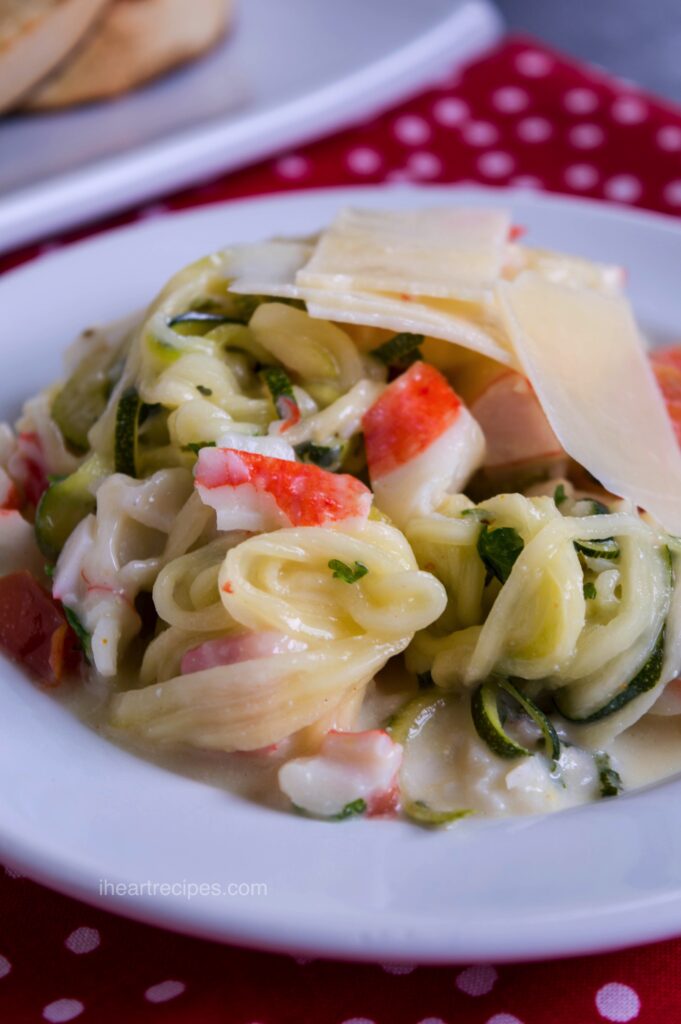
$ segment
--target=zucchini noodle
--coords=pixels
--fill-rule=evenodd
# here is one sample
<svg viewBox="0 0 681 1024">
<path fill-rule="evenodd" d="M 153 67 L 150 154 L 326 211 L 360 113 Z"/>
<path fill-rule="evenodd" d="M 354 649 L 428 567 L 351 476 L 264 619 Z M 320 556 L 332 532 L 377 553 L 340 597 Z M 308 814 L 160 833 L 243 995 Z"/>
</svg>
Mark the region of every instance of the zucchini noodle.
<svg viewBox="0 0 681 1024">
<path fill-rule="evenodd" d="M 253 755 L 233 762 L 248 766 L 272 756 L 288 803 L 328 819 L 401 812 L 421 826 L 449 825 L 467 814 L 547 811 L 616 793 L 629 782 L 619 758 L 628 738 L 681 725 L 681 542 L 674 536 L 681 470 L 666 411 L 622 293 L 621 269 L 524 246 L 503 210 L 450 210 L 410 213 L 346 211 L 320 236 L 227 247 L 178 271 L 147 309 L 113 325 L 85 330 L 66 353 L 66 378 L 27 400 L 15 431 L 0 423 L 0 584 L 51 590 L 58 631 L 34 645 L 49 652 L 48 682 L 59 676 L 78 641 L 91 674 L 107 681 L 104 727 L 120 742 Z M 664 353 L 659 384 L 677 398 L 681 383 L 681 352 Z M 592 346 L 595 368 L 588 382 L 571 364 Z M 554 325 L 546 314 L 556 302 L 566 313 Z M 620 390 L 623 422 L 614 422 Z"/>
</svg>

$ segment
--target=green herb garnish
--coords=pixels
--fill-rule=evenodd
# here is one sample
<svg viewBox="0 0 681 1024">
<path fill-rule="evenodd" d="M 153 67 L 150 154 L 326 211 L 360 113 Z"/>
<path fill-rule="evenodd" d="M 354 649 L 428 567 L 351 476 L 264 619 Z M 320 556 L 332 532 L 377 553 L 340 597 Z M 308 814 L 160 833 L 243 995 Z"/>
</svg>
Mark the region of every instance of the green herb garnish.
<svg viewBox="0 0 681 1024">
<path fill-rule="evenodd" d="M 212 395 L 213 393 L 212 389 L 200 384 L 197 387 L 197 391 L 204 396 L 208 397 Z"/>
<path fill-rule="evenodd" d="M 524 542 L 522 538 L 513 527 L 503 527 L 490 530 L 487 525 L 483 525 L 477 543 L 477 551 L 488 572 L 488 581 L 493 577 L 497 578 L 503 584 L 508 578 L 517 559 L 523 550 Z"/>
<path fill-rule="evenodd" d="M 353 584 L 366 575 L 369 571 L 367 567 L 361 562 L 355 561 L 353 568 L 342 561 L 337 559 L 333 559 L 328 562 L 328 568 L 332 570 L 333 578 L 339 579 L 349 584 Z"/>
<path fill-rule="evenodd" d="M 586 600 L 591 600 L 596 599 L 597 595 L 597 590 L 595 585 L 593 581 L 589 581 L 583 584 L 583 595 Z"/>
<path fill-rule="evenodd" d="M 293 392 L 292 382 L 284 370 L 279 367 L 268 367 L 260 372 L 270 393 L 278 416 L 283 420 L 289 420 L 298 410 L 298 404 Z"/>
<path fill-rule="evenodd" d="M 328 471 L 334 472 L 341 468 L 342 461 L 346 446 L 341 444 L 325 446 L 317 444 L 311 441 L 305 441 L 293 447 L 297 457 L 301 462 L 313 464 Z"/>
<path fill-rule="evenodd" d="M 335 815 L 331 815 L 331 820 L 345 820 L 351 817 L 364 814 L 367 808 L 365 800 L 361 798 L 355 800 L 350 802 L 343 807 L 342 811 Z"/>
<path fill-rule="evenodd" d="M 92 663 L 92 658 L 91 635 L 85 628 L 77 615 L 71 608 L 64 606 L 64 612 L 66 620 L 75 634 L 79 642 L 83 652 L 88 662 Z"/>
<path fill-rule="evenodd" d="M 493 522 L 494 518 L 492 513 L 486 509 L 478 507 L 471 507 L 463 510 L 459 515 L 463 518 L 467 518 L 475 520 L 483 524 L 489 525 Z"/>
<path fill-rule="evenodd" d="M 611 797 L 619 795 L 623 789 L 623 783 L 620 775 L 612 766 L 610 757 L 606 752 L 600 751 L 594 752 L 594 759 L 598 772 L 600 788 L 600 796 L 603 798 Z"/>
<path fill-rule="evenodd" d="M 371 350 L 369 354 L 376 358 L 387 366 L 396 365 L 406 367 L 421 358 L 420 347 L 425 339 L 423 335 L 404 332 L 395 335 L 382 344 Z"/>
</svg>

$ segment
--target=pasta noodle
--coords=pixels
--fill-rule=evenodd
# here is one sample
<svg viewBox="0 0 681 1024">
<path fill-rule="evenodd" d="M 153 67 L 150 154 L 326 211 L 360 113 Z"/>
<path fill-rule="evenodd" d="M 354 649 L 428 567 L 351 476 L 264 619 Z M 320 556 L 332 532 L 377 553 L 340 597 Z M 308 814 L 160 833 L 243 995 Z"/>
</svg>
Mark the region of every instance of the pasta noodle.
<svg viewBox="0 0 681 1024">
<path fill-rule="evenodd" d="M 65 672 L 71 646 L 79 644 L 88 672 L 106 682 L 106 708 L 88 712 L 119 742 L 243 755 L 239 765 L 272 764 L 282 795 L 304 812 L 332 818 L 403 812 L 423 825 L 448 824 L 469 811 L 498 814 L 556 809 L 614 793 L 628 784 L 627 739 L 681 720 L 681 543 L 673 534 L 680 503 L 681 456 L 670 442 L 681 371 L 680 351 L 660 355 L 664 404 L 623 295 L 621 269 L 523 245 L 502 210 L 432 210 L 415 213 L 347 211 L 316 237 L 227 247 L 179 271 L 144 312 L 81 334 L 66 353 L 66 378 L 27 400 L 15 431 L 0 423 L 0 585 L 18 592 L 17 609 L 54 599 L 55 634 L 31 638 L 48 659 L 47 682 Z M 586 387 L 574 369 L 566 324 L 544 314 L 557 296 L 580 329 L 579 357 L 594 362 Z M 639 376 L 645 382 L 645 404 L 635 405 Z"/>
</svg>

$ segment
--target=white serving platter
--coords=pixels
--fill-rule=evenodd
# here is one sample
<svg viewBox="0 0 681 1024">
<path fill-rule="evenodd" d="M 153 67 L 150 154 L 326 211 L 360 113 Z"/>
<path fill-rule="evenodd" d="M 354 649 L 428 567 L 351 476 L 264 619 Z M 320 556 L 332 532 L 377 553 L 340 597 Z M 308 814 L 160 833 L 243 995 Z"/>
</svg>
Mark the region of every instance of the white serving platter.
<svg viewBox="0 0 681 1024">
<path fill-rule="evenodd" d="M 58 890 L 130 917 L 214 939 L 303 954 L 410 963 L 519 960 L 600 951 L 681 934 L 681 782 L 679 778 L 612 800 L 540 818 L 487 821 L 467 819 L 448 832 L 428 832 L 406 822 L 362 819 L 329 824 L 265 809 L 203 782 L 173 773 L 121 750 L 84 725 L 5 660 L 1 662 L 0 744 L 0 861 Z M 21 400 L 57 374 L 62 349 L 83 326 L 111 319 L 143 305 L 175 269 L 203 253 L 227 243 L 317 230 L 347 203 L 396 208 L 452 203 L 508 206 L 534 243 L 624 264 L 629 269 L 632 299 L 643 324 L 655 338 L 680 337 L 681 297 L 677 279 L 681 256 L 681 221 L 595 203 L 519 192 L 446 187 L 426 189 L 342 189 L 241 201 L 137 224 L 55 252 L 0 278 L 4 356 L 12 371 L 0 377 L 1 416 L 14 414 Z M 222 893 L 189 897 L 182 883 L 220 885 Z M 177 887 L 166 895 L 144 889 L 143 882 Z"/>
<path fill-rule="evenodd" d="M 370 0 L 285 0 L 240 0 L 234 29 L 208 57 L 113 102 L 42 115 L 14 115 L 0 119 L 0 252 L 175 189 L 206 180 L 218 172 L 233 169 L 354 122 L 423 88 L 456 64 L 477 55 L 499 36 L 502 22 L 490 0 Z"/>
</svg>

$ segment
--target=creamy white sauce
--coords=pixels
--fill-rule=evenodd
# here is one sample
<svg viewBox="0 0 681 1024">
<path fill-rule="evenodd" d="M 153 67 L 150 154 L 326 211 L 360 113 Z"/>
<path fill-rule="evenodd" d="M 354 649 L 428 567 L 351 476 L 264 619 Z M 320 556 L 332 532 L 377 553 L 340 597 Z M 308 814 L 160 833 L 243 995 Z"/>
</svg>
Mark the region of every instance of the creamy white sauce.
<svg viewBox="0 0 681 1024">
<path fill-rule="evenodd" d="M 434 717 L 410 743 L 404 759 L 401 775 L 404 799 L 422 800 L 436 810 L 468 809 L 484 816 L 513 816 L 553 812 L 599 799 L 599 779 L 592 752 L 575 745 L 564 745 L 558 772 L 553 769 L 543 754 L 508 761 L 493 755 L 477 735 L 471 721 L 468 697 L 454 699 Z M 60 686 L 59 699 L 102 737 L 168 770 L 235 793 L 245 799 L 285 811 L 291 806 L 278 787 L 277 774 L 282 764 L 297 753 L 286 740 L 275 751 L 253 754 L 222 754 L 183 748 L 162 748 L 144 744 L 106 725 L 106 707 L 111 690 L 109 681 L 93 678 Z M 612 767 L 619 772 L 626 791 L 655 783 L 681 771 L 681 716 L 667 717 L 647 715 L 608 746 Z M 389 666 L 369 688 L 355 727 L 359 729 L 382 727 L 390 716 L 419 691 L 399 660 Z M 117 688 L 126 689 L 135 682 L 119 679 Z M 569 740 L 578 742 L 578 732 L 573 730 Z"/>
</svg>

